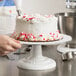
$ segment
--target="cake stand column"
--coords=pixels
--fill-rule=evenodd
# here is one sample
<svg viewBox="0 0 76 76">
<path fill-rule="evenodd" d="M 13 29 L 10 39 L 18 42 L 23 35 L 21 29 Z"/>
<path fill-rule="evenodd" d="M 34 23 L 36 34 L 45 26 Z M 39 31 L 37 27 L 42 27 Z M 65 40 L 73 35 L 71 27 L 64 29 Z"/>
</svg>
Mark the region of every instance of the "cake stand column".
<svg viewBox="0 0 76 76">
<path fill-rule="evenodd" d="M 41 45 L 32 45 L 32 50 L 31 48 L 32 53 L 32 57 L 41 58 L 42 58 L 42 49 Z"/>
</svg>

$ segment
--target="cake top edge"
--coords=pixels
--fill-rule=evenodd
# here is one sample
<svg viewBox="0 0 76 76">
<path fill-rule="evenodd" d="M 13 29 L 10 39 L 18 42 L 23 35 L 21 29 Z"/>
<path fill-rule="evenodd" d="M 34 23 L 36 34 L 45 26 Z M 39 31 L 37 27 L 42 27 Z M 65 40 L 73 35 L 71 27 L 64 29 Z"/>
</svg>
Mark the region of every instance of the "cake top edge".
<svg viewBox="0 0 76 76">
<path fill-rule="evenodd" d="M 30 21 L 33 22 L 46 22 L 54 20 L 57 21 L 59 19 L 54 15 L 42 15 L 37 13 L 35 14 L 28 15 L 26 14 L 22 14 L 22 15 L 17 17 L 17 19 L 20 19 L 25 21 L 26 22 Z"/>
</svg>

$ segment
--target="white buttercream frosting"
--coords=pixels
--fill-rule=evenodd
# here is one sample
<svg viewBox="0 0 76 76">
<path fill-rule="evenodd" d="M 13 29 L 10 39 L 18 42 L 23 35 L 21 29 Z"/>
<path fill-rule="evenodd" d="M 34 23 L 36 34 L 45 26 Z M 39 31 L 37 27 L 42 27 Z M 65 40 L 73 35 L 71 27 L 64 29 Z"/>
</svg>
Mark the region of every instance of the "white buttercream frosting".
<svg viewBox="0 0 76 76">
<path fill-rule="evenodd" d="M 22 15 L 18 17 L 18 19 L 22 19 L 26 22 L 29 21 L 33 23 L 48 22 L 55 20 L 57 21 L 57 17 L 56 17 L 53 15 L 44 15 L 36 14 L 28 15 L 24 14 L 26 15 Z"/>
<path fill-rule="evenodd" d="M 53 15 L 45 15 L 35 14 L 29 15 L 23 14 L 25 15 L 21 15 L 17 20 L 16 32 L 18 33 L 23 32 L 28 35 L 27 36 L 27 37 L 29 41 L 47 41 L 56 40 L 60 39 L 60 35 L 58 31 L 57 20 L 59 19 Z"/>
</svg>

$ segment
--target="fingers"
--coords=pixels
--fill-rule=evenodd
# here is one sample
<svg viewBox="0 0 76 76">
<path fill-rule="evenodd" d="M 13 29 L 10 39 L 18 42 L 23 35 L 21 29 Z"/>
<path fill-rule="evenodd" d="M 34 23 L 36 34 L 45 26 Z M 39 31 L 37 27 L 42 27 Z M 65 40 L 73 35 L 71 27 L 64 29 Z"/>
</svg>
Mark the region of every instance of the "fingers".
<svg viewBox="0 0 76 76">
<path fill-rule="evenodd" d="M 2 56 L 6 55 L 10 53 L 9 51 L 2 51 L 4 50 L 0 51 L 0 56 Z"/>
<path fill-rule="evenodd" d="M 12 39 L 10 43 L 11 46 L 16 49 L 21 48 L 21 45 L 19 41 L 14 39 Z"/>
<path fill-rule="evenodd" d="M 3 56 L 8 54 L 17 50 L 18 49 L 15 49 L 9 46 L 10 47 L 5 48 L 6 50 L 0 48 L 0 56 Z"/>
<path fill-rule="evenodd" d="M 2 49 L 4 50 L 12 52 L 16 50 L 18 50 L 12 46 L 8 45 L 7 45 Z"/>
<path fill-rule="evenodd" d="M 0 38 L 0 55 L 5 55 L 11 52 L 15 51 L 20 48 L 21 48 L 21 45 L 19 41 L 11 38 L 5 35 L 1 35 Z"/>
<path fill-rule="evenodd" d="M 21 43 L 20 42 L 19 40 L 11 39 L 17 43 Z"/>
<path fill-rule="evenodd" d="M 10 47 L 12 46 L 8 46 L 4 48 L 0 48 L 0 56 L 3 56 L 8 54 L 17 50 L 17 49 Z"/>
</svg>

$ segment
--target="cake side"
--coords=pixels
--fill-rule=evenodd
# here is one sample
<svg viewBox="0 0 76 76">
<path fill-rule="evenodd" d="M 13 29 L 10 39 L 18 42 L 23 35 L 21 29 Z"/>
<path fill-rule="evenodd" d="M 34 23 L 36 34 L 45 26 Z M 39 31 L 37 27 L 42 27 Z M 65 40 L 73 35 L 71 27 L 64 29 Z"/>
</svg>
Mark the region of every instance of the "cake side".
<svg viewBox="0 0 76 76">
<path fill-rule="evenodd" d="M 39 14 L 35 14 L 37 15 L 29 15 L 31 16 L 25 15 L 23 16 L 19 19 L 18 20 L 16 28 L 16 33 L 18 33 L 14 35 L 16 35 L 15 38 L 18 39 L 26 41 L 51 41 L 60 39 L 60 35 L 57 27 L 57 21 L 58 19 L 53 15 L 48 15 L 50 16 L 47 15 L 43 16 Z"/>
</svg>

